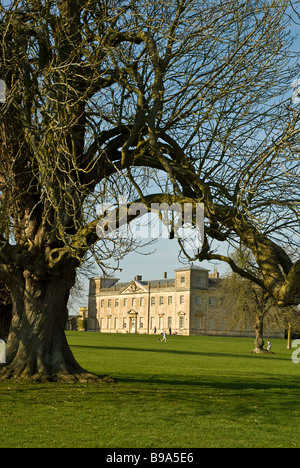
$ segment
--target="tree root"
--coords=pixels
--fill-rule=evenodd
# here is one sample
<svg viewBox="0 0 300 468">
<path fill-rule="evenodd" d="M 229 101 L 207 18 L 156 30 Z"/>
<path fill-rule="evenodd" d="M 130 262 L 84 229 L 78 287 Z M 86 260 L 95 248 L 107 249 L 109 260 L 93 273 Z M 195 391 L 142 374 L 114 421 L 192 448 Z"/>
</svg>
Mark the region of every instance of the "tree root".
<svg viewBox="0 0 300 468">
<path fill-rule="evenodd" d="M 254 354 L 264 354 L 271 355 L 276 354 L 272 352 L 265 349 L 257 348 L 255 348 L 250 351 L 250 352 Z"/>
<path fill-rule="evenodd" d="M 0 368 L 0 382 L 3 382 L 12 380 L 17 381 L 38 382 L 42 383 L 46 382 L 67 383 L 113 383 L 116 381 L 108 375 L 98 375 L 91 373 L 87 372 L 75 373 L 56 373 L 50 374 L 38 373 L 31 375 L 24 373 L 18 374 L 14 373 L 12 369 L 10 369 L 3 364 Z"/>
</svg>

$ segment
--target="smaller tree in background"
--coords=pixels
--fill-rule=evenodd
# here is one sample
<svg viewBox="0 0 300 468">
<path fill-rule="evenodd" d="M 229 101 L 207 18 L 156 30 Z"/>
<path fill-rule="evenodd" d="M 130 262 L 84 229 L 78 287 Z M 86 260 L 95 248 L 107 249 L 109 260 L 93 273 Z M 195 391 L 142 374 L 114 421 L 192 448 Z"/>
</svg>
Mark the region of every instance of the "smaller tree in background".
<svg viewBox="0 0 300 468">
<path fill-rule="evenodd" d="M 257 353 L 260 353 L 264 351 L 264 319 L 266 315 L 274 305 L 274 302 L 270 297 L 263 289 L 250 281 L 241 277 L 234 273 L 226 278 L 222 284 L 223 307 L 225 306 L 227 310 L 231 311 L 232 326 L 242 326 L 243 328 L 247 328 L 247 324 L 254 323 L 255 333 L 255 347 L 253 351 Z"/>
<path fill-rule="evenodd" d="M 292 345 L 291 340 L 300 336 L 300 311 L 299 307 L 290 307 L 286 314 L 280 319 L 283 321 L 287 336 L 287 349 L 291 349 Z"/>
<path fill-rule="evenodd" d="M 300 315 L 298 310 L 294 307 L 285 308 L 284 313 L 282 308 L 278 307 L 273 297 L 266 291 L 255 283 L 243 277 L 236 273 L 232 272 L 222 283 L 221 287 L 222 301 L 222 307 L 231 312 L 230 318 L 232 322 L 231 327 L 240 327 L 246 329 L 249 323 L 254 325 L 255 335 L 254 347 L 253 352 L 258 353 L 265 352 L 264 347 L 264 337 L 266 332 L 273 333 L 286 333 L 289 328 L 294 335 L 300 333 Z M 251 273 L 255 268 L 255 264 L 251 255 L 248 251 L 244 250 L 235 253 L 235 263 L 240 264 L 241 268 L 248 270 Z"/>
</svg>

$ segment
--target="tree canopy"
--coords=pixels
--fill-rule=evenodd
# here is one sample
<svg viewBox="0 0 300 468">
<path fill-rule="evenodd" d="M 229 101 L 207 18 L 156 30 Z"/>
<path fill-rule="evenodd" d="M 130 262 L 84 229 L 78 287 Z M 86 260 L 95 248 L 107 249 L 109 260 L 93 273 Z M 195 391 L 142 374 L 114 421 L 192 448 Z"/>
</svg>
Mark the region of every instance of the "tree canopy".
<svg viewBox="0 0 300 468">
<path fill-rule="evenodd" d="M 59 376 L 69 374 L 80 375 L 82 371 L 71 355 L 63 334 L 69 292 L 75 280 L 76 270 L 90 250 L 97 248 L 95 254 L 100 263 L 121 248 L 125 253 L 131 244 L 115 245 L 109 251 L 106 239 L 99 241 L 96 230 L 99 205 L 126 193 L 131 201 L 141 201 L 147 206 L 154 201 L 205 203 L 206 235 L 203 249 L 194 252 L 193 259 L 224 259 L 237 271 L 237 266 L 232 259 L 214 252 L 211 241 L 241 242 L 252 251 L 263 279 L 251 276 L 282 305 L 299 303 L 300 261 L 288 254 L 283 244 L 285 235 L 298 247 L 299 206 L 298 135 L 299 109 L 283 99 L 293 76 L 289 54 L 291 40 L 288 33 L 287 0 L 236 1 L 166 0 L 44 0 L 22 1 L 14 0 L 0 7 L 0 77 L 6 84 L 6 101 L 0 105 L 0 278 L 9 285 L 13 299 L 13 319 L 8 347 L 6 372 L 13 374 Z M 158 177 L 163 172 L 165 176 L 164 191 Z M 154 194 L 150 179 L 161 189 Z"/>
</svg>

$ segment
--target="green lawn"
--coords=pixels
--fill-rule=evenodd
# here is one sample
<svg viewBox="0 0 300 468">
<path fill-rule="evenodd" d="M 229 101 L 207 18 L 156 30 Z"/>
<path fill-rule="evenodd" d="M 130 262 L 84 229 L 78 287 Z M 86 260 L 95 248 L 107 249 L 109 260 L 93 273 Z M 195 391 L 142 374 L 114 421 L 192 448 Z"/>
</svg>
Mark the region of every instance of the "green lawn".
<svg viewBox="0 0 300 468">
<path fill-rule="evenodd" d="M 67 336 L 76 357 L 82 366 L 95 373 L 108 374 L 116 379 L 115 384 L 78 384 L 0 383 L 0 447 L 122 447 L 139 448 L 248 447 L 300 447 L 300 365 L 292 364 L 291 351 L 286 350 L 286 341 L 273 339 L 273 351 L 277 354 L 256 356 L 249 352 L 254 340 L 234 338 L 208 337 L 167 337 L 167 343 L 158 343 L 157 337 L 142 335 L 116 335 L 68 332 Z"/>
</svg>

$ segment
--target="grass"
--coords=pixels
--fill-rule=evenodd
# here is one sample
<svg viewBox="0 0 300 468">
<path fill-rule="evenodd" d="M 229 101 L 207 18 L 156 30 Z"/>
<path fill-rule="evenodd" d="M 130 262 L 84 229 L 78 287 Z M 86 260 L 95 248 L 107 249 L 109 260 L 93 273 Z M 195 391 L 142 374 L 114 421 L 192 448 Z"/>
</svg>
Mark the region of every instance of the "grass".
<svg viewBox="0 0 300 468">
<path fill-rule="evenodd" d="M 300 381 L 299 377 L 300 367 L 292 363 L 290 351 L 286 350 L 286 342 L 282 340 L 273 340 L 274 355 L 254 355 L 249 352 L 253 345 L 253 340 L 236 338 L 206 337 L 167 337 L 167 343 L 158 343 L 157 337 L 144 335 L 116 335 L 67 332 L 68 340 L 76 357 L 82 366 L 95 373 L 108 374 L 116 379 L 116 383 L 78 384 L 0 383 L 0 447 L 38 447 L 171 448 L 232 447 L 236 448 L 257 447 L 300 447 Z"/>
</svg>

